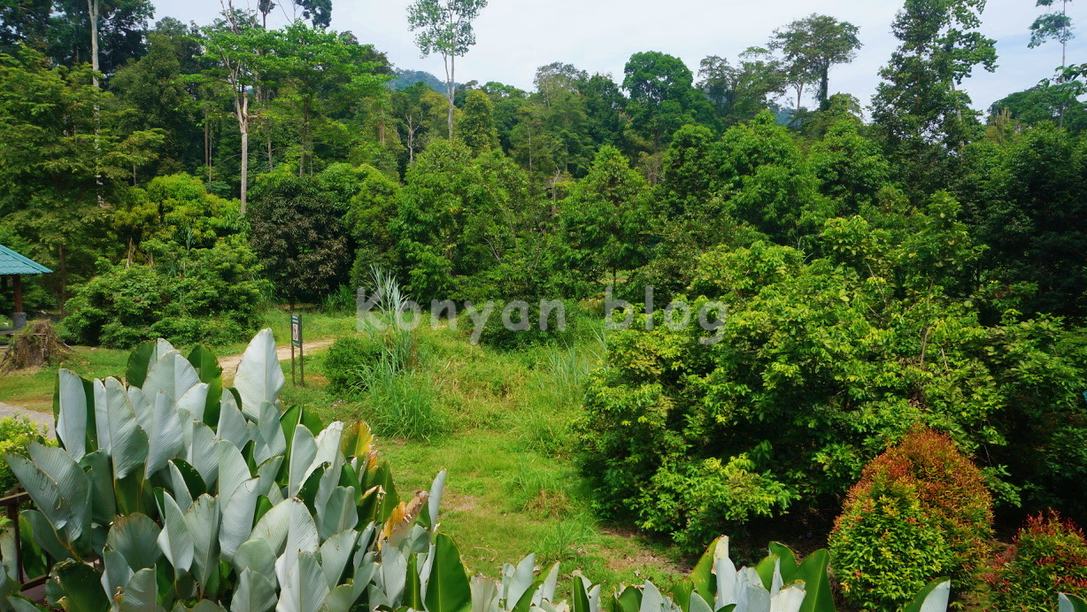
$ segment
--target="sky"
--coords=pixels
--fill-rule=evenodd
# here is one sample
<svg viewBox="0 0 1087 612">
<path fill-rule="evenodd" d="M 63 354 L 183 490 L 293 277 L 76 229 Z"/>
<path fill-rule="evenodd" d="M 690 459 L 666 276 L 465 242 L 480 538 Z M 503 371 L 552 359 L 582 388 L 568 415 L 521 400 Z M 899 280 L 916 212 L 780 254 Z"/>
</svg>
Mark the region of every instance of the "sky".
<svg viewBox="0 0 1087 612">
<path fill-rule="evenodd" d="M 896 0 L 778 0 L 771 2 L 737 0 L 491 0 L 476 22 L 477 44 L 458 64 L 457 81 L 499 81 L 531 90 L 536 67 L 560 60 L 591 72 L 608 73 L 621 83 L 624 64 L 632 53 L 653 49 L 681 57 L 696 74 L 701 57 L 717 55 L 733 60 L 746 47 L 765 44 L 774 29 L 817 11 L 858 25 L 863 46 L 855 62 L 832 69 L 830 90 L 854 94 L 867 106 L 878 83 L 878 72 L 897 45 L 889 27 L 901 3 Z M 998 67 L 994 74 L 981 70 L 965 83 L 976 108 L 984 109 L 1009 93 L 1024 89 L 1051 75 L 1060 62 L 1060 46 L 1056 43 L 1029 50 L 1029 27 L 1039 12 L 1034 0 L 988 0 L 982 31 L 997 41 Z M 333 29 L 353 31 L 359 40 L 385 52 L 397 68 L 428 71 L 443 78 L 441 57 L 421 58 L 405 18 L 410 0 L 333 0 Z M 205 25 L 220 8 L 220 0 L 154 0 L 157 18 L 168 16 Z M 1087 30 L 1068 47 L 1070 63 L 1087 63 Z M 1070 2 L 1069 13 L 1074 23 L 1087 29 L 1087 2 Z M 290 6 L 276 8 L 270 21 L 283 24 L 294 16 Z M 255 8 L 256 0 L 235 0 L 235 6 Z"/>
</svg>

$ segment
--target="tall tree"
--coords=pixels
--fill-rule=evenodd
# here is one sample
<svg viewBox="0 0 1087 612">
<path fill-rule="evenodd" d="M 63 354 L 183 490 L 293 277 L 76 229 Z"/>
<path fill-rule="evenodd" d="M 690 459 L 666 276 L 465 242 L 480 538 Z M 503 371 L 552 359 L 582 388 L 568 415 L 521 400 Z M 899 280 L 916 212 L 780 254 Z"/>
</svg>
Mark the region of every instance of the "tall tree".
<svg viewBox="0 0 1087 612">
<path fill-rule="evenodd" d="M 825 15 L 813 14 L 808 17 L 793 22 L 784 28 L 775 31 L 769 46 L 782 54 L 786 73 L 797 94 L 797 110 L 799 110 L 804 89 L 808 85 L 818 85 L 817 99 L 821 108 L 825 105 L 829 96 L 829 73 L 832 66 L 853 61 L 861 44 L 858 38 L 859 27 Z"/>
<path fill-rule="evenodd" d="M 1048 12 L 1038 17 L 1031 26 L 1031 38 L 1029 48 L 1035 48 L 1051 40 L 1055 40 L 1060 43 L 1062 52 L 1061 66 L 1062 70 L 1067 66 L 1067 45 L 1074 37 L 1071 18 L 1068 14 L 1068 5 L 1071 0 L 1037 0 L 1037 7 L 1051 7 L 1059 1 L 1061 7 L 1059 11 Z"/>
<path fill-rule="evenodd" d="M 751 119 L 764 109 L 769 108 L 785 89 L 785 74 L 780 60 L 774 57 L 768 49 L 752 46 L 741 53 L 737 66 L 731 65 L 727 59 L 716 56 L 710 56 L 703 59 L 700 64 L 698 88 L 704 93 L 726 125 L 730 125 Z"/>
<path fill-rule="evenodd" d="M 948 153 L 962 147 L 977 128 L 977 114 L 970 106 L 970 97 L 958 87 L 979 65 L 989 71 L 995 70 L 996 60 L 995 42 L 978 31 L 986 0 L 906 0 L 905 6 L 898 14 L 893 24 L 893 32 L 900 42 L 888 65 L 881 70 L 882 81 L 873 100 L 873 116 L 894 162 L 905 172 L 905 183 L 915 190 L 931 192 L 948 182 Z"/>
<path fill-rule="evenodd" d="M 628 107 L 635 129 L 650 140 L 653 151 L 659 151 L 666 147 L 674 131 L 688 122 L 712 122 L 712 110 L 707 100 L 693 86 L 694 77 L 689 68 L 677 57 L 658 52 L 652 51 L 632 54 L 626 65 L 623 86 L 630 98 Z"/>
<path fill-rule="evenodd" d="M 240 168 L 240 212 L 244 217 L 247 207 L 249 156 L 249 132 L 250 124 L 249 91 L 257 82 L 253 67 L 260 59 L 268 45 L 267 33 L 256 27 L 254 16 L 234 9 L 231 3 L 224 12 L 224 19 L 213 26 L 205 29 L 206 51 L 216 62 L 211 69 L 213 75 L 227 83 L 232 93 L 232 104 L 239 131 L 241 143 Z"/>
<path fill-rule="evenodd" d="M 408 8 L 408 18 L 411 30 L 416 32 L 416 42 L 424 56 L 436 53 L 442 55 L 445 72 L 446 91 L 449 104 L 447 119 L 449 139 L 453 139 L 454 129 L 454 114 L 456 90 L 455 74 L 456 58 L 464 56 L 476 40 L 472 22 L 486 5 L 488 0 L 417 0 Z"/>
<path fill-rule="evenodd" d="M 479 90 L 472 90 L 467 93 L 462 116 L 460 122 L 460 131 L 462 140 L 472 151 L 477 156 L 486 151 L 498 148 L 499 143 L 493 115 L 493 104 L 487 94 Z"/>
<path fill-rule="evenodd" d="M 141 56 L 144 51 L 148 20 L 152 17 L 154 8 L 149 0 L 55 0 L 49 31 L 49 53 L 57 63 L 68 65 L 89 62 L 96 71 L 108 76 L 131 59 Z"/>
<path fill-rule="evenodd" d="M 38 49 L 46 48 L 52 4 L 51 0 L 0 0 L 0 52 L 13 53 L 17 44 L 26 44 Z"/>
</svg>

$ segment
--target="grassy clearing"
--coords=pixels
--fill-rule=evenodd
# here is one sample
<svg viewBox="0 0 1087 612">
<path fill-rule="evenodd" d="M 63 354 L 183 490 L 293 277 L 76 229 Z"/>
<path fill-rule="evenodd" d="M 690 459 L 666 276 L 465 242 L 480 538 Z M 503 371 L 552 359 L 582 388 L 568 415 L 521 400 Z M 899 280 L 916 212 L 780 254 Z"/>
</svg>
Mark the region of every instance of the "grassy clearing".
<svg viewBox="0 0 1087 612">
<path fill-rule="evenodd" d="M 566 575 L 578 568 L 593 580 L 612 586 L 649 579 L 665 588 L 688 569 L 671 548 L 602 524 L 592 515 L 591 494 L 572 461 L 576 443 L 573 429 L 589 370 L 598 361 L 602 346 L 591 334 L 570 347 L 547 346 L 505 353 L 469 344 L 463 334 L 425 324 L 416 331 L 417 348 L 405 372 L 376 374 L 367 390 L 335 394 L 330 389 L 326 366 L 327 351 L 306 356 L 306 387 L 286 384 L 284 402 L 315 408 L 325 420 L 363 418 L 372 423 L 379 437 L 379 448 L 390 461 L 401 494 L 428 488 L 433 477 L 442 469 L 450 470 L 442 516 L 443 530 L 455 538 L 466 562 L 473 571 L 497 577 L 502 563 L 512 563 L 534 551 L 541 566 L 560 561 Z M 56 373 L 55 367 L 32 372 L 11 373 L 0 377 L 0 401 L 43 410 L 50 408 Z M 129 351 L 77 347 L 64 365 L 87 377 L 122 375 Z M 354 316 L 311 313 L 305 319 L 307 342 L 332 337 L 357 336 Z M 288 317 L 283 311 L 269 311 L 265 324 L 272 328 L 280 345 L 289 340 Z M 213 348 L 219 356 L 241 353 L 245 344 Z"/>
<path fill-rule="evenodd" d="M 417 330 L 418 364 L 398 377 L 398 391 L 408 397 L 390 396 L 382 381 L 364 392 L 333 394 L 327 385 L 326 352 L 307 359 L 307 389 L 288 386 L 284 399 L 317 408 L 325 419 L 366 419 L 374 426 L 382 453 L 390 460 L 400 493 L 428 488 L 433 476 L 443 468 L 449 471 L 442 521 L 443 530 L 455 538 L 467 565 L 476 572 L 497 576 L 503 563 L 514 562 L 533 551 L 542 565 L 560 562 L 566 574 L 578 568 L 595 581 L 616 585 L 649 579 L 665 587 L 687 571 L 673 549 L 602 525 L 592 514 L 591 493 L 572 462 L 576 441 L 573 430 L 588 372 L 599 359 L 600 343 L 589 337 L 571 347 L 548 346 L 506 353 L 470 345 L 461 333 L 424 326 Z M 416 418 L 421 411 L 411 409 L 417 401 L 426 401 L 446 426 L 447 433 L 424 439 L 405 439 L 403 430 L 381 424 L 401 410 Z"/>
</svg>

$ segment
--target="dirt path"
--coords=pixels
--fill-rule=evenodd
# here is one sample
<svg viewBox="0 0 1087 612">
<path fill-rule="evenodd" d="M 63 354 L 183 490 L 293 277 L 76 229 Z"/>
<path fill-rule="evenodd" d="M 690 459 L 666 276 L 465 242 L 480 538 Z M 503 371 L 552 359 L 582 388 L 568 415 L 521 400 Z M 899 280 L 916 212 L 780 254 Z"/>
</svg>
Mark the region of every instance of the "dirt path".
<svg viewBox="0 0 1087 612">
<path fill-rule="evenodd" d="M 49 437 L 53 437 L 53 417 L 51 413 L 36 411 L 0 402 L 0 418 L 20 416 L 27 418 L 36 424 L 45 428 Z"/>
<path fill-rule="evenodd" d="M 53 436 L 53 417 L 51 413 L 43 411 L 39 411 L 2 402 L 0 402 L 0 418 L 19 416 L 23 416 L 47 429 L 49 436 Z M 223 371 L 224 382 L 229 383 L 233 378 L 242 358 L 242 353 L 219 358 L 219 363 Z M 310 342 L 305 345 L 306 354 L 311 354 L 325 350 L 333 344 L 336 339 L 324 339 Z M 277 347 L 277 357 L 280 362 L 291 359 L 291 345 Z"/>
<path fill-rule="evenodd" d="M 224 374 L 232 378 L 242 358 L 243 354 L 238 354 L 219 358 L 219 362 Z M 334 343 L 335 339 L 325 339 L 307 342 L 304 347 L 306 354 L 312 354 L 326 349 Z M 291 355 L 291 345 L 277 347 L 277 359 L 282 362 L 290 359 Z"/>
</svg>

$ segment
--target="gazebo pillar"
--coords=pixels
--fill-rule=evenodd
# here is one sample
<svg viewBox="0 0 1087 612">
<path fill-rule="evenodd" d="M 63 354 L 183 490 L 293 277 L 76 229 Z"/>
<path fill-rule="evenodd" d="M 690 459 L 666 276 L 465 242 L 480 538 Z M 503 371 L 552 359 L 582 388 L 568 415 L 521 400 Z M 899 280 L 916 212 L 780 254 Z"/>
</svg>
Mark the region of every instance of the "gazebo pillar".
<svg viewBox="0 0 1087 612">
<path fill-rule="evenodd" d="M 23 301 L 21 277 L 18 275 L 13 276 L 14 298 L 13 328 L 17 330 L 25 327 L 27 321 L 27 317 L 23 307 Z"/>
</svg>

